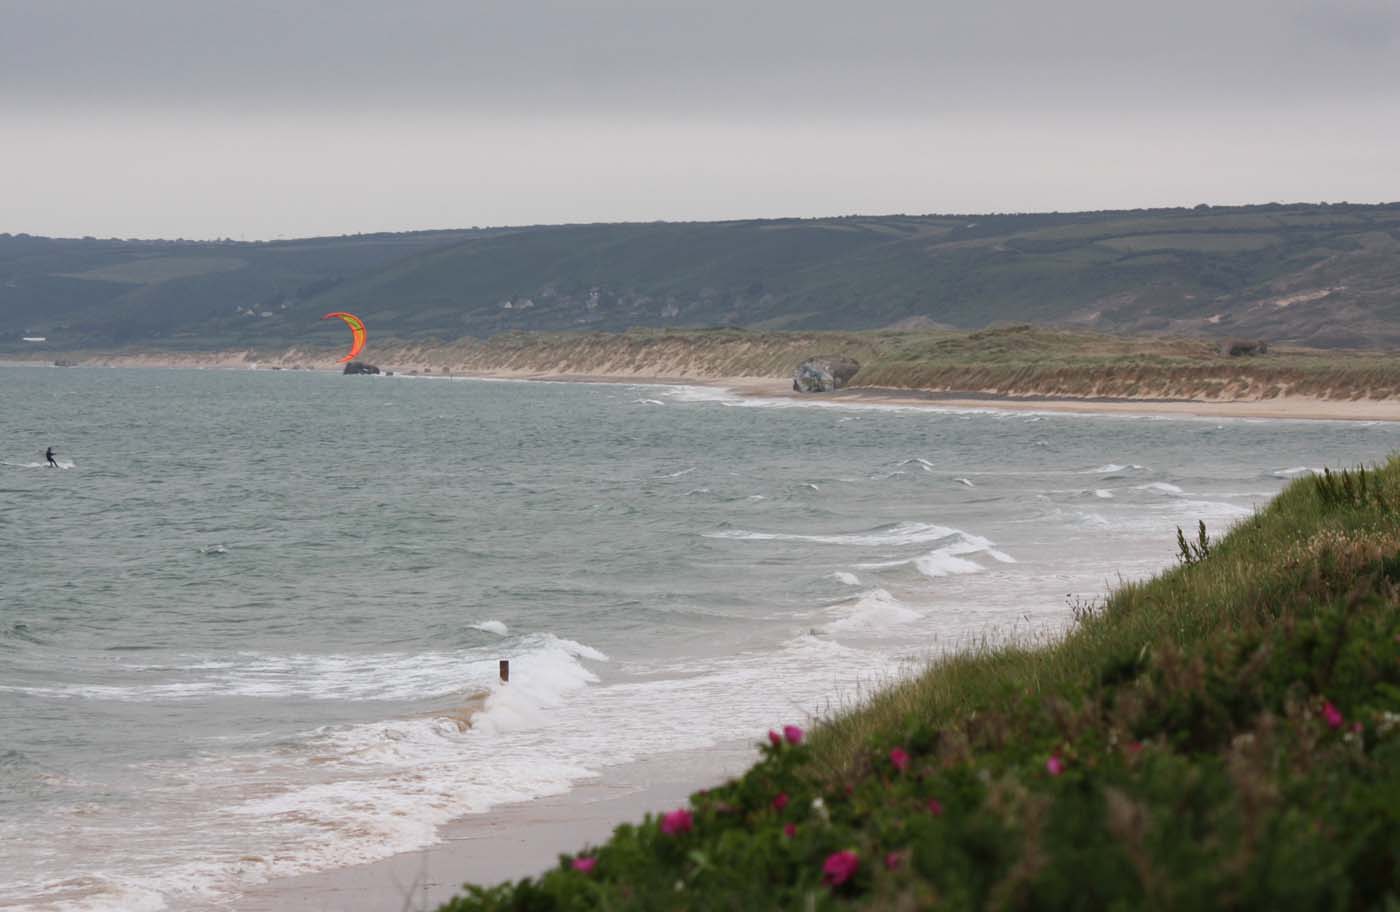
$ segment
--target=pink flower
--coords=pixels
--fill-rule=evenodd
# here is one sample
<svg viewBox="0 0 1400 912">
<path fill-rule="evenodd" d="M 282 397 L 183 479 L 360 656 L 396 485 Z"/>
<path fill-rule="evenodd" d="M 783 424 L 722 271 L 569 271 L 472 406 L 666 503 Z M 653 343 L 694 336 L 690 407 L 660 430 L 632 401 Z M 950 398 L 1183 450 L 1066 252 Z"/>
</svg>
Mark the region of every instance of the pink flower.
<svg viewBox="0 0 1400 912">
<path fill-rule="evenodd" d="M 842 885 L 854 876 L 859 866 L 859 859 L 855 852 L 844 850 L 833 853 L 826 858 L 822 868 L 823 874 L 822 880 L 824 884 L 833 887 Z"/>
<path fill-rule="evenodd" d="M 782 736 L 777 732 L 773 730 L 769 730 L 768 735 L 769 740 L 772 746 L 776 748 L 781 746 L 782 742 Z"/>
<path fill-rule="evenodd" d="M 936 799 L 931 799 L 928 803 L 927 808 L 930 814 L 934 816 L 941 816 L 944 809 L 940 802 Z"/>
<path fill-rule="evenodd" d="M 1139 741 L 1134 741 L 1129 743 L 1125 747 L 1126 751 L 1131 755 L 1135 755 L 1141 752 L 1143 748 L 1143 744 Z"/>
<path fill-rule="evenodd" d="M 661 831 L 667 835 L 675 835 L 693 830 L 693 817 L 690 811 L 683 809 L 678 809 L 663 815 L 660 824 Z"/>
<path fill-rule="evenodd" d="M 890 751 L 889 758 L 891 762 L 898 771 L 902 773 L 906 771 L 910 761 L 910 756 L 903 748 L 897 747 Z"/>
<path fill-rule="evenodd" d="M 783 736 L 789 744 L 798 745 L 802 743 L 804 736 L 803 730 L 796 726 L 788 725 L 783 728 Z"/>
<path fill-rule="evenodd" d="M 1322 710 L 1323 717 L 1329 727 L 1336 729 L 1342 726 L 1344 719 L 1342 713 L 1329 701 L 1325 701 Z"/>
<path fill-rule="evenodd" d="M 1364 726 L 1362 722 L 1358 721 L 1353 723 L 1352 728 L 1352 732 L 1358 734 L 1362 733 L 1364 730 Z"/>
<path fill-rule="evenodd" d="M 586 874 L 592 873 L 597 863 L 597 859 L 592 857 L 575 857 L 572 862 L 572 866 L 573 870 Z"/>
<path fill-rule="evenodd" d="M 784 835 L 788 838 L 794 838 L 797 832 L 796 824 L 789 822 L 784 825 L 783 830 Z"/>
<path fill-rule="evenodd" d="M 772 805 L 774 809 L 780 812 L 789 804 L 789 796 L 785 793 L 779 793 L 772 801 Z"/>
<path fill-rule="evenodd" d="M 1056 754 L 1052 754 L 1047 760 L 1045 766 L 1047 772 L 1050 776 L 1055 777 L 1061 775 L 1065 768 L 1065 762 Z"/>
<path fill-rule="evenodd" d="M 887 871 L 893 871 L 899 868 L 902 862 L 902 857 L 899 852 L 891 851 L 886 854 L 884 860 L 884 865 Z"/>
</svg>

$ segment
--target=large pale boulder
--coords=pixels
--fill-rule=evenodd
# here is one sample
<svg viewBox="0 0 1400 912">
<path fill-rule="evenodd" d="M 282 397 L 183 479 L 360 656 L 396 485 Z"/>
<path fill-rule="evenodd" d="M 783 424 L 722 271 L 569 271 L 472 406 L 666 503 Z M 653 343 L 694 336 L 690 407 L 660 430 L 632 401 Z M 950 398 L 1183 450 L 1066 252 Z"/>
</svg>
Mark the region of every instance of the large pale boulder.
<svg viewBox="0 0 1400 912">
<path fill-rule="evenodd" d="M 859 362 L 849 357 L 837 355 L 838 356 L 817 356 L 803 361 L 794 371 L 793 389 L 800 392 L 829 392 L 846 386 L 859 369 Z"/>
</svg>

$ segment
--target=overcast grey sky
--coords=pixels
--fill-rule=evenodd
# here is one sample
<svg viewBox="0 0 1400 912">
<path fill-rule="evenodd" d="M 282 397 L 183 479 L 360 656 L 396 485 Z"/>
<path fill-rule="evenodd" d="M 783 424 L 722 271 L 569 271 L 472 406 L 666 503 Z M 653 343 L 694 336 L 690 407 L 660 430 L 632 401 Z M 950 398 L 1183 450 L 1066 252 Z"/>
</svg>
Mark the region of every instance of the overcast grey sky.
<svg viewBox="0 0 1400 912">
<path fill-rule="evenodd" d="M 0 231 L 99 236 L 249 237 L 549 222 L 804 216 L 848 213 L 1027 211 L 1304 200 L 1400 200 L 1400 0 L 863 0 L 454 0 L 0 0 Z"/>
</svg>

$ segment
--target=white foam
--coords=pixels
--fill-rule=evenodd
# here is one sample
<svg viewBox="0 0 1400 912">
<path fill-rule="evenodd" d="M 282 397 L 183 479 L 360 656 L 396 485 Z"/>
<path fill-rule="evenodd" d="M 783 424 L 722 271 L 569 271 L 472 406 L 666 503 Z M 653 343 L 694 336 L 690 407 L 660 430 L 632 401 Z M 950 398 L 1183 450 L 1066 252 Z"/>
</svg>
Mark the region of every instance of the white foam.
<svg viewBox="0 0 1400 912">
<path fill-rule="evenodd" d="M 45 912 L 160 912 L 168 908 L 165 898 L 156 890 L 123 883 L 123 878 L 107 876 L 80 876 L 53 883 L 26 884 L 30 891 L 34 902 L 18 907 L 24 909 L 45 910 Z M 8 907 L 10 903 L 4 900 L 4 905 Z"/>
<path fill-rule="evenodd" d="M 642 398 L 633 400 L 633 404 L 662 405 L 666 404 L 663 401 L 649 398 Z"/>
<path fill-rule="evenodd" d="M 51 468 L 47 462 L 13 462 L 5 461 L 3 464 L 10 467 L 19 468 Z M 67 470 L 76 468 L 76 463 L 70 460 L 56 459 L 58 469 Z"/>
<path fill-rule="evenodd" d="M 1163 482 L 1155 482 L 1140 486 L 1138 490 L 1144 490 L 1172 496 L 1177 496 L 1185 493 L 1182 488 L 1172 484 Z"/>
<path fill-rule="evenodd" d="M 1274 477 L 1288 479 L 1307 474 L 1322 474 L 1322 468 L 1312 468 L 1304 466 L 1297 466 L 1278 470 L 1271 473 Z"/>
<path fill-rule="evenodd" d="M 655 476 L 658 478 L 678 478 L 696 471 L 696 467 L 690 467 L 688 468 L 671 473 Z"/>
<path fill-rule="evenodd" d="M 741 396 L 729 390 L 713 387 L 673 386 L 666 389 L 666 395 L 674 401 L 696 403 L 717 403 L 732 407 L 755 408 L 789 408 L 828 409 L 845 411 L 926 414 L 979 415 L 1000 419 L 1009 417 L 1015 414 L 992 408 L 942 406 L 927 403 L 917 404 L 897 404 L 866 400 L 810 398 L 751 396 Z"/>
<path fill-rule="evenodd" d="M 540 637 L 537 649 L 513 658 L 511 683 L 492 685 L 484 707 L 465 729 L 448 718 L 412 717 L 325 728 L 273 748 L 173 759 L 141 771 L 166 783 L 145 805 L 174 815 L 156 822 L 147 809 L 136 822 L 103 815 L 73 823 L 72 839 L 91 839 L 121 827 L 121 846 L 108 853 L 91 853 L 75 867 L 95 871 L 120 868 L 125 886 L 153 897 L 150 906 L 128 902 L 127 907 L 159 909 L 154 897 L 177 909 L 212 902 L 236 905 L 239 892 L 270 879 L 357 864 L 424 847 L 438 840 L 440 826 L 453 819 L 511 802 L 563 793 L 603 768 L 669 750 L 698 750 L 739 737 L 757 741 L 773 725 L 796 722 L 854 701 L 875 686 L 911 672 L 916 665 L 839 643 L 834 637 L 802 635 L 771 649 L 711 659 L 652 660 L 653 667 L 604 683 L 581 663 L 602 655 L 568 639 Z M 885 593 L 874 590 L 833 609 L 836 630 L 876 634 L 920 616 Z M 54 885 L 76 876 L 71 860 L 51 868 Z"/>
<path fill-rule="evenodd" d="M 837 581 L 847 585 L 855 586 L 860 584 L 860 580 L 855 574 L 845 571 L 835 571 L 832 575 Z"/>
<path fill-rule="evenodd" d="M 1099 474 L 1104 475 L 1140 471 L 1144 469 L 1144 466 L 1136 464 L 1123 464 L 1109 463 L 1087 471 L 1083 474 Z"/>
<path fill-rule="evenodd" d="M 912 458 L 903 460 L 898 464 L 901 466 L 913 464 L 917 464 L 926 472 L 932 472 L 935 464 L 921 457 L 914 457 Z"/>
<path fill-rule="evenodd" d="M 953 480 L 959 484 L 963 485 L 967 487 L 975 487 L 975 485 L 972 481 L 967 478 L 957 478 Z"/>
<path fill-rule="evenodd" d="M 921 544 L 937 541 L 961 534 L 960 530 L 923 522 L 901 522 L 861 532 L 818 535 L 794 533 L 775 533 L 743 530 L 727 530 L 702 534 L 706 538 L 751 541 L 799 541 L 826 544 L 854 546 L 891 546 Z"/>
<path fill-rule="evenodd" d="M 231 662 L 186 667 L 206 673 L 185 681 L 132 685 L 74 685 L 43 687 L 0 685 L 0 692 L 14 692 L 50 698 L 149 703 L 178 702 L 223 697 L 357 701 L 395 701 L 445 697 L 462 693 L 465 687 L 480 686 L 497 678 L 498 658 L 529 661 L 532 654 L 553 655 L 559 650 L 571 655 L 605 662 L 606 656 L 580 644 L 548 634 L 530 634 L 511 646 L 512 655 L 468 649 L 446 652 L 407 654 L 333 654 L 325 655 L 244 653 Z M 489 630 L 490 621 L 475 627 Z"/>
<path fill-rule="evenodd" d="M 1110 490 L 1104 489 L 1097 489 L 1093 492 L 1095 497 L 1102 499 L 1113 499 L 1114 495 Z"/>
<path fill-rule="evenodd" d="M 473 718 L 473 727 L 487 735 L 539 727 L 548 721 L 547 710 L 558 706 L 571 694 L 598 680 L 595 674 L 576 660 L 580 657 L 606 662 L 606 656 L 572 641 L 558 640 L 552 647 L 534 651 L 513 661 L 512 682 L 507 685 L 497 685 L 485 702 L 482 712 Z"/>
<path fill-rule="evenodd" d="M 727 389 L 716 387 L 678 385 L 667 388 L 665 393 L 670 399 L 680 402 L 719 402 L 729 404 L 738 404 L 743 401 L 738 395 Z"/>
<path fill-rule="evenodd" d="M 960 575 L 980 572 L 986 568 L 967 557 L 975 555 L 985 555 L 1001 563 L 1016 563 L 1015 559 L 1010 555 L 995 548 L 994 543 L 983 537 L 955 530 L 954 535 L 945 537 L 943 546 L 913 558 L 856 564 L 859 569 L 882 569 L 911 565 L 924 576 L 935 579 L 952 575 Z"/>
<path fill-rule="evenodd" d="M 841 612 L 839 618 L 824 625 L 822 629 L 830 633 L 863 631 L 877 633 L 894 626 L 904 625 L 922 618 L 921 614 L 897 599 L 884 589 L 876 588 L 862 593 L 854 599 L 832 606 L 832 610 Z"/>
<path fill-rule="evenodd" d="M 984 568 L 975 562 L 942 550 L 930 552 L 913 560 L 913 564 L 920 573 L 927 577 L 936 578 L 953 575 L 981 572 Z"/>
<path fill-rule="evenodd" d="M 1253 509 L 1248 506 L 1220 501 L 1190 499 L 1174 496 L 1167 500 L 1152 504 L 1137 504 L 1132 510 L 1108 514 L 1097 512 L 1080 511 L 1071 513 L 1066 517 L 1071 524 L 1080 528 L 1114 530 L 1148 534 L 1170 533 L 1175 526 L 1194 527 L 1198 519 L 1217 524 L 1211 534 L 1223 532 L 1236 522 L 1253 514 Z"/>
<path fill-rule="evenodd" d="M 472 628 L 495 634 L 499 636 L 504 636 L 508 635 L 508 630 L 507 625 L 500 621 L 496 620 L 489 620 L 476 624 L 470 625 Z"/>
</svg>

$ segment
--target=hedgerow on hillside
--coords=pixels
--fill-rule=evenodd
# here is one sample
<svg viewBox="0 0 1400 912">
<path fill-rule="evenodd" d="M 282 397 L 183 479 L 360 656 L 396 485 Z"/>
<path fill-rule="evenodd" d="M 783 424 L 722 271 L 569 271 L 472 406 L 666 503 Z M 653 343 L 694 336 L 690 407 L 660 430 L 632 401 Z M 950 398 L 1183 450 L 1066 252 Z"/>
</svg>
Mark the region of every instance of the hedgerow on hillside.
<svg viewBox="0 0 1400 912">
<path fill-rule="evenodd" d="M 1070 635 L 1039 648 L 1008 647 L 953 657 L 807 734 L 792 725 L 769 733 L 760 761 L 738 780 L 691 797 L 688 806 L 619 827 L 607 843 L 582 849 L 542 876 L 490 888 L 472 887 L 442 908 L 447 912 L 486 910 L 835 908 L 902 909 L 1400 909 L 1400 514 L 1400 460 L 1374 472 L 1335 473 L 1296 482 L 1268 507 L 1220 540 L 1183 549 L 1181 565 L 1148 582 L 1123 586 L 1100 605 L 1081 612 Z"/>
</svg>

